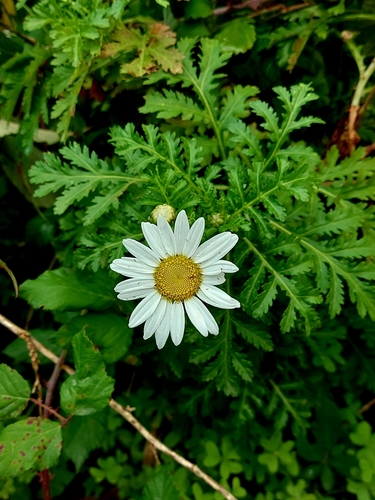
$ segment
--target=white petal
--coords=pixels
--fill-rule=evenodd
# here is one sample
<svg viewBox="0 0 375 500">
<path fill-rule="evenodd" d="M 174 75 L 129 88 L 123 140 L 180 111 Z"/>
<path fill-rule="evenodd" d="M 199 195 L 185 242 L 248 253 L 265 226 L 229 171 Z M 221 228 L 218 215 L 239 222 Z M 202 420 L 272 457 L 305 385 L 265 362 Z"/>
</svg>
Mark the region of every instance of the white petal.
<svg viewBox="0 0 375 500">
<path fill-rule="evenodd" d="M 154 280 L 137 277 L 138 278 L 132 278 L 121 282 L 115 287 L 115 291 L 119 293 L 118 298 L 121 300 L 133 300 L 145 297 L 149 294 L 154 290 Z M 147 274 L 143 276 L 148 276 Z"/>
<path fill-rule="evenodd" d="M 122 292 L 117 295 L 117 299 L 127 301 L 139 299 L 147 297 L 153 290 L 153 288 L 150 288 L 146 289 L 139 289 L 135 291 L 131 292 Z"/>
<path fill-rule="evenodd" d="M 160 234 L 157 227 L 154 224 L 141 222 L 143 223 L 141 224 L 143 233 L 148 244 L 155 254 L 156 254 L 162 259 L 166 257 L 167 255 L 164 247 L 160 237 Z"/>
<path fill-rule="evenodd" d="M 196 308 L 200 313 L 202 315 L 207 327 L 209 333 L 216 335 L 219 333 L 219 328 L 217 323 L 215 319 L 211 313 L 205 305 L 198 299 L 194 298 L 195 301 L 194 305 Z"/>
<path fill-rule="evenodd" d="M 169 335 L 170 329 L 171 308 L 172 304 L 166 301 L 166 307 L 163 318 L 160 324 L 155 333 L 156 346 L 160 349 L 164 347 Z"/>
<path fill-rule="evenodd" d="M 148 287 L 152 287 L 155 283 L 154 279 L 148 275 L 145 275 L 145 274 L 135 278 L 131 278 L 118 283 L 114 289 L 114 291 L 119 292 L 120 292 L 132 289 L 137 287 L 139 288 Z"/>
<path fill-rule="evenodd" d="M 186 213 L 183 209 L 178 215 L 175 222 L 174 234 L 175 238 L 175 245 L 177 254 L 182 254 L 183 252 L 186 239 L 189 232 L 189 222 Z"/>
<path fill-rule="evenodd" d="M 175 246 L 175 241 L 173 232 L 170 226 L 163 216 L 160 214 L 158 215 L 157 224 L 158 228 L 161 239 L 166 250 L 169 255 L 175 255 L 176 251 Z"/>
<path fill-rule="evenodd" d="M 114 271 L 123 275 L 127 277 L 137 277 L 141 274 L 151 274 L 155 272 L 155 268 L 147 265 L 142 262 L 137 261 L 137 259 L 133 258 L 125 257 L 119 258 L 121 259 L 116 259 L 110 264 L 110 268 Z"/>
<path fill-rule="evenodd" d="M 201 310 L 199 306 L 199 301 L 196 297 L 192 297 L 192 298 L 184 302 L 184 305 L 189 318 L 192 323 L 201 334 L 206 337 L 208 336 L 208 328 L 205 320 L 205 316 L 203 315 Z"/>
<path fill-rule="evenodd" d="M 222 309 L 232 309 L 240 307 L 240 303 L 235 299 L 231 297 L 225 292 L 213 286 L 207 285 L 202 285 L 197 295 L 201 300 L 209 304 Z"/>
<path fill-rule="evenodd" d="M 160 261 L 156 254 L 149 248 L 135 240 L 129 239 L 124 239 L 123 244 L 128 251 L 135 257 L 140 261 L 150 266 L 154 267 L 158 265 Z"/>
<path fill-rule="evenodd" d="M 185 242 L 183 250 L 183 254 L 188 257 L 192 256 L 198 247 L 200 243 L 205 227 L 205 223 L 204 218 L 199 218 L 195 222 L 190 229 Z"/>
<path fill-rule="evenodd" d="M 229 232 L 225 232 L 220 234 L 216 235 L 208 240 L 199 247 L 196 252 L 192 255 L 192 259 L 197 263 L 201 263 L 209 260 L 212 264 L 219 260 L 231 250 L 238 241 L 238 236 L 233 234 Z"/>
<path fill-rule="evenodd" d="M 171 337 L 173 343 L 177 346 L 181 343 L 184 334 L 185 324 L 185 314 L 182 302 L 173 303 L 171 309 L 171 321 L 170 325 Z"/>
<path fill-rule="evenodd" d="M 144 298 L 136 307 L 133 311 L 130 317 L 129 322 L 129 327 L 134 328 L 139 325 L 146 321 L 153 313 L 157 307 L 161 299 L 159 292 L 154 291 Z"/>
<path fill-rule="evenodd" d="M 239 269 L 236 265 L 229 261 L 225 260 L 220 260 L 216 262 L 214 263 L 216 264 L 212 264 L 208 260 L 205 264 L 201 265 L 202 270 L 204 276 L 208 276 L 217 274 L 222 272 L 227 273 L 233 273 L 238 271 Z"/>
<path fill-rule="evenodd" d="M 226 281 L 224 273 L 222 273 L 215 275 L 211 276 L 207 276 L 203 275 L 203 285 L 219 285 L 225 282 Z"/>
<path fill-rule="evenodd" d="M 159 326 L 164 316 L 167 303 L 167 301 L 162 299 L 154 312 L 147 320 L 144 327 L 144 333 L 143 338 L 146 340 L 150 338 L 154 334 L 156 330 Z"/>
</svg>

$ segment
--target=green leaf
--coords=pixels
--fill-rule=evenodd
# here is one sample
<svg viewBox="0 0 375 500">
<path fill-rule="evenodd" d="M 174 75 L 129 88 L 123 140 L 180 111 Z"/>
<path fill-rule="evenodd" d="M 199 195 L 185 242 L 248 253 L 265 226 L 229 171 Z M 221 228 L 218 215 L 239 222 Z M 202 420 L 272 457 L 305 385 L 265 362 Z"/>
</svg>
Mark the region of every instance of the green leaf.
<svg viewBox="0 0 375 500">
<path fill-rule="evenodd" d="M 28 280 L 21 285 L 20 290 L 20 296 L 26 300 L 35 308 L 43 307 L 48 310 L 78 310 L 84 308 L 101 309 L 105 309 L 115 302 L 115 297 L 113 291 L 113 285 L 106 272 L 94 275 L 80 271 L 69 271 L 62 268 L 53 271 L 47 271 L 34 280 Z"/>
<path fill-rule="evenodd" d="M 0 420 L 4 418 L 14 418 L 21 414 L 27 405 L 31 393 L 29 385 L 17 371 L 4 364 L 0 364 Z"/>
<path fill-rule="evenodd" d="M 361 421 L 357 426 L 354 432 L 350 433 L 349 436 L 350 440 L 355 444 L 361 446 L 365 446 L 369 441 L 371 437 L 372 433 L 372 429 L 371 425 L 367 422 L 365 421 Z"/>
<path fill-rule="evenodd" d="M 266 465 L 270 474 L 275 474 L 279 469 L 279 463 L 277 457 L 272 453 L 261 453 L 258 457 L 258 462 L 263 465 Z"/>
<path fill-rule="evenodd" d="M 62 384 L 60 393 L 61 399 L 61 405 L 63 409 L 67 414 L 85 416 L 101 410 L 108 406 L 110 398 L 114 388 L 114 380 L 106 374 L 105 367 L 100 354 L 96 349 L 83 330 L 73 338 L 73 348 L 76 373 L 72 375 Z"/>
<path fill-rule="evenodd" d="M 108 436 L 108 414 L 104 411 L 95 414 L 95 416 L 74 416 L 71 420 L 68 425 L 63 428 L 63 438 L 64 442 L 63 453 L 66 457 L 72 460 L 78 473 L 85 461 L 93 450 L 103 448 L 103 444 Z"/>
<path fill-rule="evenodd" d="M 31 469 L 41 470 L 49 468 L 55 465 L 61 452 L 62 444 L 61 428 L 60 423 L 38 417 L 31 417 L 12 424 L 5 427 L 0 434 L 0 480 L 10 477 L 18 476 Z"/>
<path fill-rule="evenodd" d="M 247 359 L 246 354 L 242 352 L 232 352 L 232 363 L 234 368 L 240 377 L 246 382 L 251 382 L 254 374 L 252 368 L 253 365 L 249 359 Z"/>
<path fill-rule="evenodd" d="M 146 103 L 140 110 L 141 113 L 157 113 L 157 118 L 162 118 L 166 119 L 175 118 L 181 115 L 181 120 L 192 120 L 195 122 L 209 122 L 209 117 L 206 110 L 203 109 L 190 98 L 187 96 L 179 92 L 173 92 L 172 90 L 164 89 L 163 94 L 158 92 L 148 93 L 145 97 Z"/>
<path fill-rule="evenodd" d="M 147 500 L 181 500 L 181 495 L 177 490 L 173 482 L 172 478 L 173 476 L 164 468 L 160 469 L 154 477 L 147 483 L 142 492 L 142 499 Z"/>
<path fill-rule="evenodd" d="M 221 459 L 221 455 L 219 449 L 214 441 L 207 441 L 204 443 L 205 451 L 205 456 L 203 460 L 203 464 L 207 467 L 215 467 L 220 463 Z"/>
<path fill-rule="evenodd" d="M 244 17 L 239 18 L 231 21 L 223 28 L 219 32 L 215 37 L 222 45 L 224 50 L 235 54 L 244 53 L 253 47 L 256 39 L 256 34 L 254 26 L 251 19 Z"/>
<path fill-rule="evenodd" d="M 212 5 L 210 0 L 190 0 L 185 10 L 185 19 L 196 19 L 209 17 L 212 13 Z"/>
<path fill-rule="evenodd" d="M 245 324 L 237 320 L 233 320 L 233 322 L 236 326 L 238 331 L 245 340 L 254 345 L 257 349 L 261 347 L 264 351 L 273 351 L 273 344 L 270 335 L 266 331 L 262 330 L 260 326 L 253 324 L 249 322 Z"/>
<path fill-rule="evenodd" d="M 252 311 L 252 314 L 254 318 L 260 317 L 267 313 L 275 298 L 277 294 L 277 281 L 275 277 L 272 277 L 267 283 L 262 286 L 262 291 L 257 298 L 254 303 Z"/>
<path fill-rule="evenodd" d="M 228 128 L 231 130 L 229 124 L 235 126 L 234 124 L 239 122 L 233 122 L 234 119 L 247 117 L 249 114 L 249 109 L 250 103 L 248 99 L 256 95 L 260 90 L 254 86 L 247 86 L 235 85 L 232 90 L 228 90 L 225 97 L 223 107 L 218 122 L 219 129 L 222 131 Z"/>
<path fill-rule="evenodd" d="M 62 214 L 69 207 L 89 197 L 93 191 L 97 195 L 90 199 L 90 203 L 86 204 L 86 214 L 84 218 L 84 224 L 89 225 L 113 207 L 117 208 L 119 204 L 119 197 L 133 184 L 147 180 L 125 174 L 123 170 L 104 161 L 99 159 L 95 153 L 91 154 L 86 146 L 82 148 L 74 142 L 71 146 L 60 149 L 60 153 L 70 164 L 62 163 L 58 157 L 52 154 L 45 155 L 43 161 L 38 162 L 29 170 L 30 182 L 40 185 L 34 194 L 41 197 L 49 193 L 62 190 L 62 194 L 57 197 L 54 210 L 56 214 Z"/>
<path fill-rule="evenodd" d="M 81 331 L 84 328 L 88 337 L 99 349 L 105 363 L 113 363 L 124 358 L 128 351 L 132 341 L 133 329 L 128 328 L 126 320 L 122 316 L 111 313 L 102 313 L 100 314 L 87 314 L 83 316 L 77 316 L 68 323 L 62 326 L 55 335 L 56 341 L 63 346 L 67 347 L 77 332 Z"/>
</svg>

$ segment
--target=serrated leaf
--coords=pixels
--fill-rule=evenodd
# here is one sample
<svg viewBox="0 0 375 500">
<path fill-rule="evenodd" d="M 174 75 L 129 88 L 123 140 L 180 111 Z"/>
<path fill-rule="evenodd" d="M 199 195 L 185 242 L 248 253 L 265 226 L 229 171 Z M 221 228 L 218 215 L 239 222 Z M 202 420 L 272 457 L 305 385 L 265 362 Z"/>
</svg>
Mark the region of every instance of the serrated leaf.
<svg viewBox="0 0 375 500">
<path fill-rule="evenodd" d="M 276 278 L 272 277 L 266 284 L 262 286 L 262 292 L 258 296 L 253 305 L 252 314 L 254 318 L 261 317 L 267 313 L 273 302 L 277 294 L 277 283 Z"/>
<path fill-rule="evenodd" d="M 257 349 L 260 347 L 266 351 L 273 351 L 273 344 L 270 335 L 264 330 L 262 330 L 260 326 L 250 323 L 245 324 L 241 322 L 237 320 L 233 320 L 234 325 L 235 324 L 238 331 L 245 340 L 254 345 Z"/>
<path fill-rule="evenodd" d="M 29 302 L 34 308 L 43 307 L 48 310 L 78 310 L 83 308 L 102 309 L 107 307 L 115 301 L 112 283 L 108 278 L 106 273 L 100 274 L 96 274 L 95 277 L 82 271 L 69 272 L 61 268 L 53 271 L 47 271 L 42 274 L 35 280 L 28 280 L 21 285 L 20 290 L 20 296 Z"/>
<path fill-rule="evenodd" d="M 17 371 L 4 364 L 0 364 L 0 420 L 4 418 L 14 418 L 21 414 L 27 405 L 31 393 L 29 385 Z"/>
<path fill-rule="evenodd" d="M 102 313 L 98 314 L 87 314 L 83 316 L 77 316 L 68 323 L 62 326 L 55 335 L 56 342 L 65 347 L 69 346 L 75 334 L 84 328 L 88 337 L 99 349 L 105 363 L 113 363 L 125 357 L 131 344 L 134 329 L 130 329 L 122 316 L 111 313 Z"/>
<path fill-rule="evenodd" d="M 74 416 L 71 420 L 68 425 L 63 428 L 64 450 L 64 455 L 74 463 L 77 473 L 80 469 L 92 450 L 103 448 L 103 444 L 108 436 L 108 414 L 104 411 L 95 414 L 95 416 Z"/>
<path fill-rule="evenodd" d="M 281 221 L 285 220 L 286 216 L 286 212 L 285 208 L 278 203 L 273 197 L 269 196 L 263 196 L 262 199 L 263 204 L 270 214 L 274 215 L 277 219 Z"/>
<path fill-rule="evenodd" d="M 180 500 L 181 496 L 177 490 L 172 480 L 172 476 L 164 468 L 157 473 L 146 485 L 143 489 L 142 494 L 142 498 L 145 500 L 162 500 L 166 499 L 171 500 Z"/>
<path fill-rule="evenodd" d="M 83 416 L 92 414 L 103 409 L 108 406 L 110 398 L 114 388 L 114 380 L 106 374 L 105 367 L 100 353 L 82 330 L 73 339 L 73 349 L 76 373 L 72 375 L 62 384 L 60 392 L 61 404 L 64 411 L 69 415 L 74 415 Z"/>
<path fill-rule="evenodd" d="M 141 113 L 157 113 L 157 118 L 162 118 L 166 119 L 175 118 L 181 115 L 181 120 L 193 120 L 194 122 L 209 121 L 209 117 L 206 110 L 203 109 L 199 106 L 190 98 L 179 92 L 173 92 L 172 90 L 164 89 L 163 94 L 158 92 L 150 93 L 145 96 L 146 103 L 140 110 Z"/>
<path fill-rule="evenodd" d="M 232 363 L 234 368 L 240 377 L 246 382 L 251 382 L 253 378 L 253 374 L 252 365 L 251 361 L 247 359 L 245 353 L 236 351 L 232 353 Z"/>
<path fill-rule="evenodd" d="M 119 53 L 136 51 L 137 57 L 128 63 L 124 63 L 121 68 L 123 73 L 128 73 L 133 76 L 139 77 L 157 70 L 159 65 L 164 71 L 169 71 L 173 74 L 182 73 L 182 66 L 183 54 L 175 48 L 171 48 L 176 42 L 176 35 L 172 32 L 168 26 L 162 23 L 155 23 L 147 26 L 145 34 L 140 29 L 124 27 L 119 30 L 112 33 L 111 37 L 113 42 L 107 44 L 103 47 L 101 57 L 114 57 Z"/>
<path fill-rule="evenodd" d="M 61 452 L 62 444 L 61 428 L 60 423 L 38 417 L 31 417 L 5 427 L 0 434 L 0 481 L 9 477 L 16 477 L 31 469 L 41 470 L 49 468 L 55 465 Z"/>
<path fill-rule="evenodd" d="M 241 293 L 241 301 L 244 305 L 245 311 L 250 312 L 257 293 L 264 279 L 265 271 L 264 265 L 261 262 L 257 261 L 254 265 L 250 272 L 251 276 L 245 283 L 243 291 Z"/>
<path fill-rule="evenodd" d="M 45 155 L 43 161 L 37 162 L 29 171 L 30 181 L 35 184 L 39 184 L 34 196 L 44 196 L 49 193 L 58 191 L 62 189 L 62 194 L 57 197 L 54 210 L 58 214 L 62 214 L 70 206 L 76 204 L 94 192 L 98 193 L 88 205 L 84 219 L 84 225 L 90 224 L 110 209 L 118 206 L 119 198 L 133 183 L 141 182 L 146 180 L 125 174 L 119 167 L 110 165 L 106 162 L 99 159 L 95 153 L 91 154 L 86 146 L 82 148 L 77 144 L 73 144 L 60 150 L 61 155 L 67 160 L 71 162 L 71 165 L 63 164 L 58 157 L 52 154 Z"/>
<path fill-rule="evenodd" d="M 248 99 L 256 95 L 260 90 L 254 86 L 248 86 L 234 85 L 233 90 L 229 90 L 225 96 L 224 105 L 218 120 L 218 125 L 220 130 L 224 130 L 228 128 L 229 123 L 232 123 L 234 119 L 247 117 L 249 114 L 249 104 Z"/>
</svg>

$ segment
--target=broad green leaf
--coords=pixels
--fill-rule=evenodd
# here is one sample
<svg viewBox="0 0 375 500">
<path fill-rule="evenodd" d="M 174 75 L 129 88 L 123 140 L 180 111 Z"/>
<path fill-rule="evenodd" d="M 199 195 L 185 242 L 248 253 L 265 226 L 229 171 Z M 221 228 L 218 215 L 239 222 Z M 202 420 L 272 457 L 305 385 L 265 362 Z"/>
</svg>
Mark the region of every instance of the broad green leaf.
<svg viewBox="0 0 375 500">
<path fill-rule="evenodd" d="M 361 421 L 357 426 L 354 432 L 350 433 L 349 436 L 350 440 L 355 444 L 361 446 L 365 446 L 369 441 L 372 434 L 372 430 L 371 426 L 368 422 L 364 421 Z"/>
<path fill-rule="evenodd" d="M 103 448 L 103 444 L 108 436 L 108 413 L 104 411 L 100 411 L 93 416 L 74 416 L 66 427 L 62 428 L 64 442 L 63 453 L 66 457 L 72 460 L 75 466 L 77 472 L 79 471 L 91 452 L 96 449 Z"/>
<path fill-rule="evenodd" d="M 133 330 L 128 327 L 127 322 L 122 316 L 111 313 L 102 313 L 100 314 L 89 314 L 82 316 L 77 316 L 68 323 L 60 328 L 55 336 L 57 342 L 65 347 L 69 345 L 75 334 L 84 328 L 88 337 L 99 349 L 105 363 L 113 363 L 124 358 L 132 342 Z"/>
<path fill-rule="evenodd" d="M 101 309 L 108 307 L 115 302 L 112 283 L 107 274 L 98 273 L 94 275 L 80 271 L 70 272 L 62 268 L 52 271 L 47 271 L 34 280 L 28 280 L 21 285 L 20 290 L 20 296 L 29 302 L 34 308 L 43 307 L 48 310 L 75 310 L 84 308 Z"/>
<path fill-rule="evenodd" d="M 245 17 L 239 18 L 231 21 L 219 31 L 219 33 L 214 37 L 222 44 L 224 51 L 228 51 L 235 54 L 244 53 L 253 47 L 256 39 L 256 33 L 255 28 L 250 19 Z"/>
<path fill-rule="evenodd" d="M 207 441 L 204 443 L 205 451 L 205 456 L 203 460 L 204 465 L 207 467 L 214 467 L 220 463 L 221 459 L 221 455 L 219 450 L 215 442 L 211 441 Z"/>
<path fill-rule="evenodd" d="M 185 15 L 186 19 L 196 19 L 209 17 L 212 13 L 212 5 L 210 0 L 190 0 L 187 6 L 185 11 Z"/>
<path fill-rule="evenodd" d="M 147 483 L 142 492 L 142 499 L 147 500 L 181 500 L 181 495 L 177 490 L 174 484 L 172 479 L 173 475 L 164 468 L 158 471 L 152 479 Z"/>
<path fill-rule="evenodd" d="M 57 422 L 39 417 L 30 417 L 5 427 L 0 434 L 0 480 L 10 477 L 14 477 L 19 475 L 30 469 L 43 470 L 55 465 L 61 452 L 62 444 L 61 425 Z"/>
<path fill-rule="evenodd" d="M 73 348 L 76 373 L 72 375 L 62 384 L 60 393 L 62 409 L 68 414 L 83 416 L 92 414 L 103 409 L 108 406 L 110 398 L 114 388 L 114 380 L 106 374 L 105 367 L 100 353 L 88 338 L 83 330 L 73 338 Z"/>
<path fill-rule="evenodd" d="M 0 420 L 4 418 L 14 418 L 21 414 L 27 405 L 31 393 L 29 385 L 17 371 L 4 364 L 0 364 Z"/>
</svg>

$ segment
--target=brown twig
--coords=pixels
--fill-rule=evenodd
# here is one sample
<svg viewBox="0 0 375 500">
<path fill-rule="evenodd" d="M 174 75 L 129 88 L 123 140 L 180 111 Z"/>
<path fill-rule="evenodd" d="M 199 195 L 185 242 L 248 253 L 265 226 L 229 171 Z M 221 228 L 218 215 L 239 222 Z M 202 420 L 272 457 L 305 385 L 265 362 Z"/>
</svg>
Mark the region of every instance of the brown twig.
<svg viewBox="0 0 375 500">
<path fill-rule="evenodd" d="M 164 453 L 174 459 L 178 463 L 193 473 L 209 485 L 216 491 L 222 494 L 226 500 L 236 500 L 238 499 L 212 478 L 202 471 L 199 467 L 178 454 L 166 446 L 149 432 L 131 413 L 131 408 L 125 408 L 111 398 L 109 406 L 126 420 L 150 443 L 158 450 Z M 26 332 L 32 340 L 36 348 L 46 357 L 56 364 L 57 364 L 60 358 L 32 337 L 29 332 Z M 20 333 L 25 331 L 0 314 L 0 323 L 18 336 L 20 336 Z M 71 375 L 75 373 L 75 370 L 69 366 L 64 364 L 61 368 Z"/>
<path fill-rule="evenodd" d="M 375 152 L 375 142 L 365 148 L 365 157 L 372 153 L 374 150 Z"/>
<path fill-rule="evenodd" d="M 38 355 L 37 350 L 39 350 L 36 344 L 37 341 L 33 338 L 29 332 L 21 328 L 14 324 L 9 320 L 0 314 L 0 323 L 7 327 L 11 331 L 20 338 L 24 340 L 26 344 L 29 354 L 31 361 L 32 367 L 34 371 L 35 375 L 35 380 L 32 391 L 33 393 L 37 388 L 39 400 L 42 398 L 42 389 L 40 381 L 39 372 L 39 359 Z"/>
<path fill-rule="evenodd" d="M 280 11 L 280 14 L 285 14 L 293 11 L 303 9 L 315 5 L 315 2 L 304 2 L 299 4 L 298 4 L 287 7 L 286 5 L 282 4 L 273 5 L 260 9 L 253 13 L 249 15 L 250 18 L 254 18 L 270 12 Z M 258 5 L 267 2 L 256 0 L 249 0 L 242 3 L 218 8 L 213 10 L 212 15 L 223 15 L 231 11 L 243 9 L 248 8 L 257 8 Z"/>
<path fill-rule="evenodd" d="M 360 408 L 359 413 L 361 413 L 361 414 L 368 410 L 370 408 L 374 405 L 375 405 L 375 397 L 374 399 L 367 403 L 368 404 L 363 405 L 361 409 Z"/>
<path fill-rule="evenodd" d="M 257 8 L 258 3 L 265 3 L 265 1 L 259 0 L 248 0 L 244 2 L 237 4 L 232 4 L 222 7 L 213 10 L 212 13 L 214 15 L 223 15 L 230 11 L 243 9 L 248 8 Z"/>
<path fill-rule="evenodd" d="M 44 410 L 43 415 L 48 418 L 50 413 L 52 413 L 49 408 L 52 404 L 53 395 L 56 384 L 67 354 L 67 350 L 63 350 L 60 356 L 58 361 L 55 366 L 51 377 L 47 384 L 47 391 L 45 401 L 45 406 Z"/>
<path fill-rule="evenodd" d="M 64 418 L 64 417 L 57 412 L 57 411 L 43 403 L 41 401 L 34 398 L 29 398 L 29 402 L 30 401 L 48 411 L 48 413 L 50 413 L 56 416 L 62 423 L 62 425 L 66 425 L 69 419 Z"/>
<path fill-rule="evenodd" d="M 308 2 L 303 2 L 303 3 L 295 5 L 288 7 L 283 4 L 279 4 L 274 6 L 262 9 L 259 10 L 250 15 L 249 14 L 249 18 L 255 18 L 267 13 L 276 11 L 280 10 L 279 14 L 283 15 L 284 14 L 298 10 L 300 10 L 315 5 L 315 2 L 307 3 Z"/>
<path fill-rule="evenodd" d="M 36 350 L 52 361 L 53 363 L 57 364 L 60 358 L 55 354 L 34 338 L 33 338 L 29 332 L 18 326 L 4 316 L 0 314 L 0 323 L 13 333 L 20 338 L 28 337 L 34 346 Z M 76 371 L 67 365 L 63 365 L 62 368 L 65 371 L 70 375 Z"/>
</svg>

